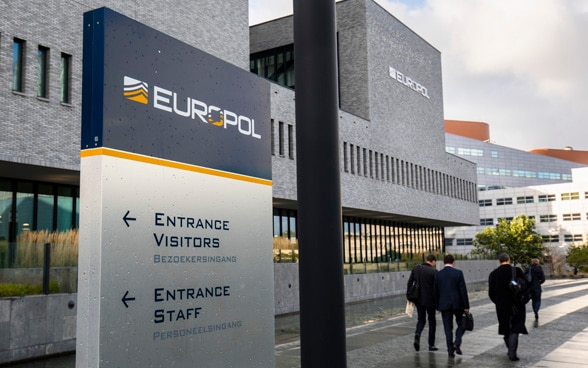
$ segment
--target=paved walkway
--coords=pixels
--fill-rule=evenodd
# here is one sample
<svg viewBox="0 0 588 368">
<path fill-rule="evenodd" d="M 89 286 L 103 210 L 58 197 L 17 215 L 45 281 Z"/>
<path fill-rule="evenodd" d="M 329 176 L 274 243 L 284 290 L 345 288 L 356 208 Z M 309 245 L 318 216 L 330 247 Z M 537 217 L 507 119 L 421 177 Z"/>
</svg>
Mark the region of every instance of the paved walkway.
<svg viewBox="0 0 588 368">
<path fill-rule="evenodd" d="M 527 326 L 529 334 L 520 336 L 518 354 L 521 360 L 517 362 L 509 362 L 501 335 L 497 335 L 498 328 L 493 304 L 488 299 L 485 291 L 471 293 L 470 302 L 475 321 L 475 330 L 465 333 L 462 346 L 463 355 L 449 358 L 444 347 L 444 334 L 439 312 L 437 316 L 437 345 L 440 350 L 436 352 L 421 351 L 416 353 L 412 345 L 416 320 L 405 315 L 400 315 L 405 303 L 402 297 L 386 299 L 348 306 L 346 310 L 347 325 L 357 325 L 347 329 L 347 367 L 352 368 L 402 368 L 415 367 L 432 368 L 447 367 L 480 368 L 509 367 L 566 368 L 588 366 L 588 279 L 549 280 L 545 283 L 539 325 L 534 327 L 534 317 L 529 303 L 527 307 Z M 296 316 L 278 318 L 276 322 L 276 368 L 300 368 L 300 354 Z M 75 368 L 75 356 L 70 356 L 12 366 L 16 368 Z M 427 328 L 422 335 L 427 336 Z"/>
<path fill-rule="evenodd" d="M 498 328 L 494 307 L 487 297 L 485 293 L 478 293 L 471 299 L 471 310 L 475 320 L 475 329 L 465 334 L 462 345 L 463 355 L 449 358 L 444 345 L 444 335 L 440 314 L 437 315 L 437 352 L 415 351 L 412 345 L 416 321 L 406 315 L 347 329 L 347 364 L 349 368 L 420 367 L 473 367 L 477 368 L 504 367 L 570 368 L 588 366 L 588 280 L 578 280 L 550 280 L 545 283 L 539 324 L 534 327 L 534 316 L 529 303 L 527 307 L 527 326 L 529 334 L 520 336 L 518 354 L 521 361 L 511 362 L 508 358 L 502 337 L 497 334 Z M 276 368 L 293 368 L 300 367 L 299 342 L 276 345 Z M 427 329 L 422 335 L 427 337 Z"/>
</svg>

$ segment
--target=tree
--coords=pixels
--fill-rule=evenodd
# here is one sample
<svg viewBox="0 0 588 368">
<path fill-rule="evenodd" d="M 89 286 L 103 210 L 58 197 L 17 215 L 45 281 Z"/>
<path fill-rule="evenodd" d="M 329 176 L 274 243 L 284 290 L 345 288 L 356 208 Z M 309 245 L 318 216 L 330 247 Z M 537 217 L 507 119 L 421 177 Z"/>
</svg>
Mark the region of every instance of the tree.
<svg viewBox="0 0 588 368">
<path fill-rule="evenodd" d="M 585 244 L 580 246 L 569 246 L 567 253 L 567 263 L 573 266 L 577 267 L 581 269 L 588 267 L 588 245 Z"/>
<path fill-rule="evenodd" d="M 531 258 L 540 258 L 544 249 L 542 237 L 535 230 L 535 221 L 523 214 L 516 217 L 509 221 L 500 219 L 495 228 L 489 227 L 476 234 L 474 239 L 473 244 L 476 249 L 471 253 L 491 256 L 492 255 L 496 256 L 503 252 L 508 253 L 511 259 L 511 264 L 527 264 Z"/>
</svg>

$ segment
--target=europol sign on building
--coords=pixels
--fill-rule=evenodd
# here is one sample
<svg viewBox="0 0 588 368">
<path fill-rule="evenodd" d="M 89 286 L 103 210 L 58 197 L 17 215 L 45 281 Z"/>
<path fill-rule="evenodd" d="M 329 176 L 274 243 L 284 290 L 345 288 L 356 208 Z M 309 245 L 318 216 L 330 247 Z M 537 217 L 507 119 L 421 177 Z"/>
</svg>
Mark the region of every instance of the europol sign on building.
<svg viewBox="0 0 588 368">
<path fill-rule="evenodd" d="M 272 204 L 269 110 L 269 85 L 258 77 L 106 8 L 85 13 L 81 166 L 80 252 L 76 365 L 82 367 L 274 367 L 274 312 L 271 228 Z"/>
</svg>

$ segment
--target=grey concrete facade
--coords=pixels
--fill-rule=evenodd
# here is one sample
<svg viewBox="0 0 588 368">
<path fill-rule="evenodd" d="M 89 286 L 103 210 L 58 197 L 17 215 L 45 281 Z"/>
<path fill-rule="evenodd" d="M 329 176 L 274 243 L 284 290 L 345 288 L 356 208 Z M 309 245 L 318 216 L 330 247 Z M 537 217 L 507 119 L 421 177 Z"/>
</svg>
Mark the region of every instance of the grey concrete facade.
<svg viewBox="0 0 588 368">
<path fill-rule="evenodd" d="M 337 3 L 337 24 L 340 89 L 340 123 L 339 130 L 342 203 L 344 215 L 371 217 L 437 226 L 456 224 L 474 224 L 478 222 L 477 212 L 478 208 L 475 164 L 457 156 L 445 152 L 441 59 L 440 52 L 371 0 L 348 0 Z M 274 206 L 295 209 L 296 187 L 295 159 L 296 155 L 294 100 L 294 91 L 272 84 L 272 109 Z M 293 43 L 293 17 L 283 18 L 254 26 L 250 30 L 251 54 Z M 426 88 L 426 94 L 415 90 L 417 85 Z M 391 76 L 391 68 L 402 73 Z"/>
<path fill-rule="evenodd" d="M 242 68 L 248 68 L 249 53 L 248 46 L 248 2 L 240 0 L 226 1 L 191 0 L 174 1 L 173 6 L 157 0 L 137 1 L 59 0 L 54 1 L 28 0 L 0 3 L 0 86 L 0 115 L 2 119 L 0 123 L 0 176 L 59 183 L 79 184 L 79 156 L 80 140 L 83 12 L 106 6 Z M 24 92 L 11 91 L 12 77 L 13 38 L 25 41 Z M 49 48 L 49 98 L 37 98 L 37 46 Z M 70 55 L 72 59 L 70 104 L 60 103 L 60 60 L 61 52 Z"/>
</svg>

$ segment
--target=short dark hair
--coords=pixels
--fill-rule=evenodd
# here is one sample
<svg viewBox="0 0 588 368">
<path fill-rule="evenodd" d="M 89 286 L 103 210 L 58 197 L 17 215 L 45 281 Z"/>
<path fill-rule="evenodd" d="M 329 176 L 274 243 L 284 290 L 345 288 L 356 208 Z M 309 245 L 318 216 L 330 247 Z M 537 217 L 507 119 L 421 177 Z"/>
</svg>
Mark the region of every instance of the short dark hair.
<svg viewBox="0 0 588 368">
<path fill-rule="evenodd" d="M 450 254 L 446 254 L 444 257 L 444 264 L 453 264 L 455 261 L 454 256 Z"/>
<path fill-rule="evenodd" d="M 510 259 L 509 255 L 506 253 L 501 253 L 498 258 L 499 262 L 501 263 L 508 262 Z"/>
<path fill-rule="evenodd" d="M 431 255 L 426 256 L 428 257 L 426 258 L 427 262 L 431 262 L 436 261 L 436 259 L 435 255 L 429 254 Z"/>
</svg>

